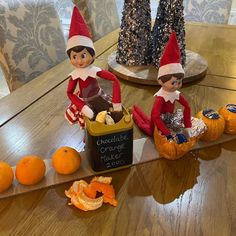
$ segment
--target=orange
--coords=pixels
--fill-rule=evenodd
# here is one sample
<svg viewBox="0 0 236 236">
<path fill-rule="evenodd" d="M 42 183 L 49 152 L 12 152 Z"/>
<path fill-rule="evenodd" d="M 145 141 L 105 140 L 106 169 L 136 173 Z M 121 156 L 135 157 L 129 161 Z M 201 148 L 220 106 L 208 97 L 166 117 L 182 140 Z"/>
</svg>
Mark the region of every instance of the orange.
<svg viewBox="0 0 236 236">
<path fill-rule="evenodd" d="M 52 157 L 52 165 L 56 172 L 60 174 L 65 174 L 63 175 L 71 174 L 78 170 L 80 166 L 81 162 L 81 158 L 79 152 L 78 152 L 74 149 L 70 147 L 65 146 L 63 147 L 58 148 Z"/>
<path fill-rule="evenodd" d="M 10 187 L 12 183 L 14 178 L 14 174 L 12 169 L 10 165 L 5 162 L 1 161 L 0 162 L 0 193 L 6 190 Z"/>
<path fill-rule="evenodd" d="M 32 185 L 36 184 L 42 180 L 45 174 L 46 168 L 44 161 L 39 157 L 37 156 L 28 155 L 30 156 L 24 156 L 18 163 L 16 167 L 16 172 L 15 170 L 16 177 L 19 182 L 20 183 L 24 185 Z"/>
</svg>

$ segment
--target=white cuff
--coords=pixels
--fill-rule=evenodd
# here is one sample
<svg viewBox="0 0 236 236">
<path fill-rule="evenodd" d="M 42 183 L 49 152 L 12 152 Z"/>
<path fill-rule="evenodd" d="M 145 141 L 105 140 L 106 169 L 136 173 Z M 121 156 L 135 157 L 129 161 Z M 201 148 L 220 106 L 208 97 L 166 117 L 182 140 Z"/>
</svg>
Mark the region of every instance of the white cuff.
<svg viewBox="0 0 236 236">
<path fill-rule="evenodd" d="M 120 103 L 113 103 L 113 107 L 114 111 L 122 111 L 122 104 Z"/>
<path fill-rule="evenodd" d="M 86 105 L 84 105 L 81 111 L 83 115 L 84 115 L 90 119 L 92 119 L 94 115 L 94 113 L 91 108 Z"/>
</svg>

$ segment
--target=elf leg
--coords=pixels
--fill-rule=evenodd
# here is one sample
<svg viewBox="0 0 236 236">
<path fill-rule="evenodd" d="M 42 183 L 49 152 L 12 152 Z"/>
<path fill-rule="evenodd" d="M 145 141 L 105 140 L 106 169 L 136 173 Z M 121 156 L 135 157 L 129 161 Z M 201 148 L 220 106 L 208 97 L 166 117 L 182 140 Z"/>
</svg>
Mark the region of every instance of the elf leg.
<svg viewBox="0 0 236 236">
<path fill-rule="evenodd" d="M 141 116 L 140 113 L 139 114 L 135 108 L 133 111 L 133 117 L 134 121 L 136 124 L 140 129 L 141 130 L 148 135 L 152 137 L 153 137 L 153 133 L 152 124 L 150 120 L 146 118 L 148 118 L 145 114 L 145 118 L 144 120 L 143 117 L 143 113 Z"/>
<path fill-rule="evenodd" d="M 144 122 L 149 124 L 150 122 L 151 124 L 151 120 L 150 117 L 149 117 L 143 112 L 141 108 L 136 105 L 133 106 L 133 110 L 135 110 L 139 115 Z"/>
</svg>

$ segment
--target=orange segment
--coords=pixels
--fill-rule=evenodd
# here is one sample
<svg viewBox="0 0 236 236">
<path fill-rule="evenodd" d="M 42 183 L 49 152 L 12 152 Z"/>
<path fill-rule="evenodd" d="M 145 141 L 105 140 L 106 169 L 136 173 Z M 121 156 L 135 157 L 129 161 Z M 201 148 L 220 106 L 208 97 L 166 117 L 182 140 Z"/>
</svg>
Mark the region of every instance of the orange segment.
<svg viewBox="0 0 236 236">
<path fill-rule="evenodd" d="M 89 197 L 93 199 L 97 198 L 96 197 L 96 189 L 92 188 L 89 184 L 89 186 L 84 188 L 84 193 Z"/>
</svg>

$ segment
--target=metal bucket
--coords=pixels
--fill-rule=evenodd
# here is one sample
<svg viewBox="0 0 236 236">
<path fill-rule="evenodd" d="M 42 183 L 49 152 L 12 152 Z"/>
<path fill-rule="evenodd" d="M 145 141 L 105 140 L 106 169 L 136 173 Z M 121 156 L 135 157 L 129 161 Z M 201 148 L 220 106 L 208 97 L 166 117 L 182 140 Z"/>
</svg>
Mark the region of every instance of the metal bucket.
<svg viewBox="0 0 236 236">
<path fill-rule="evenodd" d="M 92 169 L 97 172 L 104 171 L 115 168 L 119 168 L 131 165 L 133 161 L 133 120 L 130 113 L 125 109 L 123 109 L 124 116 L 120 121 L 113 125 L 108 125 L 104 124 L 94 121 L 92 121 L 85 117 L 86 129 L 86 152 L 88 157 L 91 164 Z"/>
</svg>

